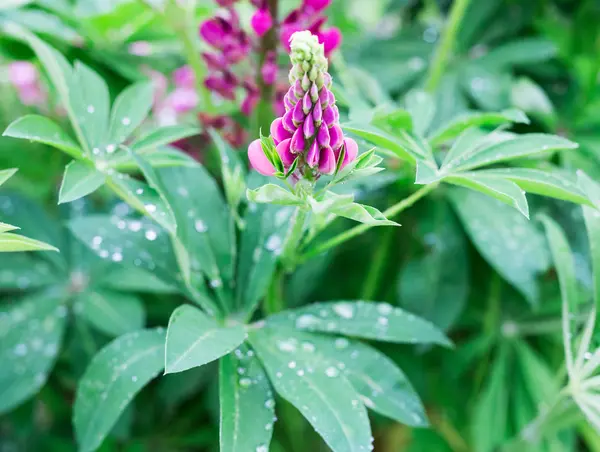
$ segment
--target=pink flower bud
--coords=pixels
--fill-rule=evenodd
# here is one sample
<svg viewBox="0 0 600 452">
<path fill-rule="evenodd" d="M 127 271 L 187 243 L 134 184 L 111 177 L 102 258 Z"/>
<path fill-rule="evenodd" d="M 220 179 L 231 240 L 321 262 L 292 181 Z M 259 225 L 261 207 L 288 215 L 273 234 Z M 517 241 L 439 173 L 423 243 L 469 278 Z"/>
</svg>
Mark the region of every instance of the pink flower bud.
<svg viewBox="0 0 600 452">
<path fill-rule="evenodd" d="M 261 69 L 261 74 L 264 81 L 266 85 L 271 85 L 275 83 L 277 76 L 278 67 L 274 59 L 267 58 Z"/>
<path fill-rule="evenodd" d="M 289 94 L 290 93 L 286 93 L 283 100 L 286 111 L 292 110 L 294 108 L 295 104 L 296 103 L 293 103 Z"/>
<path fill-rule="evenodd" d="M 320 102 L 317 102 L 314 107 L 313 110 L 312 115 L 316 126 L 320 126 L 322 122 L 322 112 L 323 114 L 322 108 Z"/>
<path fill-rule="evenodd" d="M 306 163 L 310 166 L 308 167 L 314 168 L 317 164 L 319 161 L 319 148 L 315 140 L 311 145 L 306 155 Z"/>
<path fill-rule="evenodd" d="M 194 88 L 195 84 L 195 76 L 193 71 L 190 66 L 185 65 L 179 68 L 174 71 L 173 76 L 173 80 L 175 84 L 178 88 Z"/>
<path fill-rule="evenodd" d="M 305 115 L 303 111 L 303 107 L 301 102 L 298 102 L 294 108 L 292 116 L 293 123 L 294 123 L 297 128 L 304 121 Z"/>
<path fill-rule="evenodd" d="M 196 92 L 194 89 L 184 88 L 177 88 L 172 92 L 171 92 L 165 101 L 176 113 L 181 114 L 186 113 L 192 110 L 197 107 L 198 103 L 198 97 Z"/>
<path fill-rule="evenodd" d="M 304 90 L 302 89 L 302 85 L 300 80 L 296 80 L 293 87 L 294 89 L 295 96 L 297 99 L 302 98 L 302 97 L 304 94 Z"/>
<path fill-rule="evenodd" d="M 313 103 L 315 103 L 318 101 L 319 97 L 319 92 L 316 83 L 313 83 L 310 89 L 310 96 Z"/>
<path fill-rule="evenodd" d="M 330 141 L 330 145 L 334 150 L 338 150 L 343 143 L 344 137 L 342 130 L 340 126 L 335 123 L 329 130 Z"/>
<path fill-rule="evenodd" d="M 303 5 L 304 7 L 308 7 L 310 8 L 316 12 L 318 12 L 326 8 L 330 5 L 331 1 L 332 0 L 305 0 L 303 1 Z"/>
<path fill-rule="evenodd" d="M 283 163 L 285 168 L 289 168 L 297 157 L 297 156 L 292 153 L 290 148 L 291 144 L 291 139 L 285 139 L 277 145 L 276 149 Z"/>
<path fill-rule="evenodd" d="M 328 105 L 323 112 L 323 120 L 328 126 L 332 126 L 335 122 L 335 114 L 333 109 L 331 105 Z"/>
<path fill-rule="evenodd" d="M 312 116 L 313 115 L 308 115 L 305 120 L 304 123 L 303 130 L 305 138 L 309 138 L 313 136 L 314 136 L 315 130 L 314 122 Z"/>
<path fill-rule="evenodd" d="M 276 144 L 278 144 L 283 141 L 292 137 L 292 133 L 285 129 L 283 125 L 283 121 L 282 118 L 276 118 L 271 124 L 270 129 L 270 133 L 274 140 Z"/>
<path fill-rule="evenodd" d="M 336 168 L 336 160 L 335 155 L 331 147 L 326 147 L 321 149 L 320 153 L 319 162 L 319 171 L 324 174 L 330 175 L 334 173 Z"/>
<path fill-rule="evenodd" d="M 310 97 L 310 95 L 307 91 L 303 98 L 302 107 L 304 114 L 307 115 L 310 111 L 312 108 L 312 101 Z"/>
<path fill-rule="evenodd" d="M 20 87 L 29 86 L 37 83 L 38 79 L 38 72 L 36 67 L 32 63 L 25 61 L 17 61 L 9 64 L 9 77 L 12 84 L 16 87 Z"/>
<path fill-rule="evenodd" d="M 291 152 L 295 154 L 298 154 L 304 152 L 305 148 L 305 142 L 302 130 L 299 127 L 294 133 L 291 140 Z"/>
<path fill-rule="evenodd" d="M 344 160 L 342 163 L 341 168 L 345 167 L 349 163 L 355 160 L 358 154 L 358 146 L 356 142 L 351 138 L 344 138 L 345 155 Z"/>
<path fill-rule="evenodd" d="M 282 124 L 283 126 L 288 132 L 293 133 L 295 132 L 297 127 L 294 123 L 292 118 L 293 114 L 293 110 L 288 110 L 285 114 L 282 119 Z"/>
<path fill-rule="evenodd" d="M 227 66 L 227 62 L 221 54 L 205 52 L 202 55 L 203 59 L 210 70 L 216 71 L 225 69 Z"/>
<path fill-rule="evenodd" d="M 210 45 L 217 48 L 221 48 L 226 34 L 224 27 L 223 20 L 218 18 L 214 18 L 207 20 L 201 24 L 199 32 L 202 39 Z"/>
<path fill-rule="evenodd" d="M 256 34 L 261 37 L 265 34 L 272 28 L 273 24 L 273 20 L 269 10 L 267 9 L 258 9 L 254 14 L 251 19 L 251 25 Z"/>
<path fill-rule="evenodd" d="M 244 99 L 240 108 L 242 113 L 246 116 L 250 116 L 254 110 L 260 99 L 260 97 L 257 93 L 253 92 L 249 92 Z"/>
<path fill-rule="evenodd" d="M 325 55 L 329 55 L 329 54 L 337 49 L 340 45 L 342 40 L 342 36 L 340 31 L 337 27 L 333 27 L 326 31 L 317 33 L 318 38 L 320 43 L 324 44 Z"/>
<path fill-rule="evenodd" d="M 263 151 L 260 139 L 256 139 L 249 145 L 248 150 L 248 155 L 251 166 L 257 171 L 261 174 L 266 176 L 270 176 L 274 175 L 276 171 L 274 167 L 268 159 Z"/>
<path fill-rule="evenodd" d="M 128 48 L 130 54 L 143 57 L 144 56 L 148 56 L 152 54 L 152 45 L 147 41 L 138 41 L 130 44 Z"/>
<path fill-rule="evenodd" d="M 325 147 L 330 145 L 330 135 L 329 130 L 326 123 L 322 122 L 321 126 L 319 128 L 317 136 L 317 140 L 320 147 Z"/>
</svg>

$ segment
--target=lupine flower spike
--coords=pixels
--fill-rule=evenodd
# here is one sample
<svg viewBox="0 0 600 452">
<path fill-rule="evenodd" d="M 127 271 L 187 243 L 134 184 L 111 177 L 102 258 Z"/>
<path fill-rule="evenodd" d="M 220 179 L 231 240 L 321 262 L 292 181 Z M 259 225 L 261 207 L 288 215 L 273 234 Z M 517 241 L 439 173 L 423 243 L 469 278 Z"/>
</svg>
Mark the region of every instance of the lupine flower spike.
<svg viewBox="0 0 600 452">
<path fill-rule="evenodd" d="M 290 57 L 293 65 L 289 75 L 290 88 L 284 98 L 285 114 L 281 117 L 274 120 L 270 128 L 271 137 L 286 174 L 295 164 L 295 170 L 291 175 L 296 182 L 301 178 L 311 181 L 317 180 L 322 174 L 330 175 L 356 159 L 358 152 L 358 145 L 353 139 L 345 137 L 339 124 L 339 112 L 335 102 L 335 97 L 331 91 L 332 78 L 328 72 L 328 62 L 324 53 L 324 45 L 319 43 L 318 38 L 309 31 L 303 31 L 292 34 L 290 45 Z M 260 138 L 251 143 L 248 153 L 252 166 L 263 175 L 273 175 L 277 172 L 275 164 L 271 162 L 265 153 Z"/>
</svg>

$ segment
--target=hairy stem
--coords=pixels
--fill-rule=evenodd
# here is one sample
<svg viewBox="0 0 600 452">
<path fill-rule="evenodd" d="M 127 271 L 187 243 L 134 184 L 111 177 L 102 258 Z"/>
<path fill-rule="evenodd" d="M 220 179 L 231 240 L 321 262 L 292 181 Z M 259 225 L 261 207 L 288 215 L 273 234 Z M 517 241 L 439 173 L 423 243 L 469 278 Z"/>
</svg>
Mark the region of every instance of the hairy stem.
<svg viewBox="0 0 600 452">
<path fill-rule="evenodd" d="M 459 29 L 470 1 L 471 0 L 454 0 L 447 24 L 442 36 L 434 57 L 429 69 L 427 80 L 425 86 L 426 90 L 433 93 L 437 88 L 441 79 L 443 76 L 447 65 L 454 48 Z"/>
<path fill-rule="evenodd" d="M 374 225 L 366 224 L 360 224 L 320 244 L 306 252 L 299 260 L 300 263 L 320 254 L 349 240 L 357 236 L 374 227 Z M 386 218 L 390 218 L 410 207 L 420 199 L 435 189 L 438 185 L 436 182 L 422 187 L 411 195 L 389 208 L 383 212 Z"/>
</svg>

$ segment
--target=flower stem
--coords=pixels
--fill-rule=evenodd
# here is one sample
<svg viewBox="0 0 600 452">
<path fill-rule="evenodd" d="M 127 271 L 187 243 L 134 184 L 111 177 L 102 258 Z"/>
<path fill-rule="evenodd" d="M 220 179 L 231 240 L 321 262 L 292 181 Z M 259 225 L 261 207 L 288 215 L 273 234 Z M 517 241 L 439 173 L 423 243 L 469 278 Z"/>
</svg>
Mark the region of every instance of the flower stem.
<svg viewBox="0 0 600 452">
<path fill-rule="evenodd" d="M 295 260 L 297 251 L 299 247 L 304 231 L 304 226 L 307 214 L 305 211 L 298 207 L 290 220 L 290 228 L 282 246 L 282 253 L 281 262 L 286 270 L 293 268 L 292 264 Z"/>
<path fill-rule="evenodd" d="M 299 263 L 303 262 L 351 239 L 374 227 L 374 225 L 368 224 L 360 224 L 322 243 L 308 251 L 299 258 Z M 386 218 L 390 218 L 402 211 L 410 207 L 420 199 L 435 189 L 439 185 L 436 183 L 426 185 L 408 197 L 387 209 L 383 213 Z"/>
<path fill-rule="evenodd" d="M 442 35 L 440 43 L 437 48 L 434 58 L 430 66 L 426 83 L 425 84 L 425 89 L 430 92 L 434 92 L 437 88 L 441 79 L 444 74 L 449 59 L 454 49 L 456 40 L 460 26 L 470 1 L 471 0 L 454 0 L 450 13 L 448 22 L 445 30 Z"/>
<path fill-rule="evenodd" d="M 363 287 L 361 298 L 363 300 L 373 300 L 377 297 L 377 292 L 383 271 L 387 262 L 387 258 L 394 236 L 395 228 L 388 227 L 383 230 L 383 236 L 379 241 L 376 248 L 372 262 L 367 273 Z"/>
</svg>

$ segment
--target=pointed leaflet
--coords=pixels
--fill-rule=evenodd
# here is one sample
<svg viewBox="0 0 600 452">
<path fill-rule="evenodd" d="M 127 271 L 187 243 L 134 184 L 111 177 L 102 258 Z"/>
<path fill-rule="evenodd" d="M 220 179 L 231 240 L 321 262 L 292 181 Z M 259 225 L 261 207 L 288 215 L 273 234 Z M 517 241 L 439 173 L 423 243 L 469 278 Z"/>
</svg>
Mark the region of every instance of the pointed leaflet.
<svg viewBox="0 0 600 452">
<path fill-rule="evenodd" d="M 352 203 L 340 206 L 334 206 L 330 211 L 330 213 L 357 221 L 358 222 L 375 226 L 400 226 L 399 224 L 386 218 L 380 211 L 373 207 L 356 203 Z"/>
<path fill-rule="evenodd" d="M 275 403 L 270 383 L 253 349 L 246 345 L 242 345 L 233 352 L 220 358 L 219 377 L 220 403 L 220 451 L 225 452 L 244 452 L 267 451 L 271 440 L 275 418 Z"/>
<path fill-rule="evenodd" d="M 15 226 L 0 222 L 0 233 L 12 231 L 20 229 L 19 228 Z"/>
<path fill-rule="evenodd" d="M 600 309 L 600 209 L 600 202 L 594 208 L 583 206 L 584 217 L 590 246 L 590 254 L 592 262 L 592 266 L 594 286 L 594 298 L 597 309 Z M 582 184 L 585 188 L 590 199 L 600 201 L 600 190 L 600 186 L 592 181 L 588 176 L 581 172 L 578 176 Z"/>
<path fill-rule="evenodd" d="M 283 205 L 303 205 L 303 201 L 291 192 L 281 186 L 270 183 L 253 190 L 249 189 L 246 190 L 247 197 L 250 202 L 259 203 L 265 203 Z"/>
<path fill-rule="evenodd" d="M 0 170 L 0 186 L 4 183 L 18 171 L 15 167 L 10 169 Z"/>
<path fill-rule="evenodd" d="M 499 178 L 490 178 L 477 172 L 466 172 L 457 174 L 444 178 L 444 181 L 452 184 L 469 188 L 481 192 L 515 208 L 529 220 L 529 209 L 525 193 L 518 185 L 510 181 Z"/>
<path fill-rule="evenodd" d="M 74 408 L 73 422 L 79 450 L 86 452 L 97 449 L 134 396 L 153 378 L 163 369 L 164 345 L 165 334 L 162 328 L 143 330 L 127 334 L 116 339 L 102 349 L 92 360 L 78 384 Z"/>
<path fill-rule="evenodd" d="M 78 61 L 74 64 L 72 79 L 69 88 L 69 94 L 70 104 L 81 128 L 89 149 L 101 148 L 112 143 L 107 143 L 108 120 L 110 109 L 110 98 L 107 85 L 103 79 L 94 71 L 82 63 Z M 93 155 L 99 153 L 92 151 Z"/>
<path fill-rule="evenodd" d="M 153 88 L 152 83 L 144 81 L 132 85 L 127 88 L 117 97 L 111 111 L 109 129 L 109 136 L 114 144 L 119 144 L 125 141 L 147 116 L 152 106 L 153 98 Z M 160 129 L 154 133 L 159 133 Z"/>
<path fill-rule="evenodd" d="M 493 178 L 506 180 L 510 180 L 527 192 L 581 204 L 589 205 L 590 202 L 583 192 L 572 179 L 568 173 L 555 169 L 551 171 L 541 170 L 530 168 L 500 168 L 496 169 L 481 170 L 470 174 L 475 174 L 479 176 L 484 176 L 488 179 Z"/>
<path fill-rule="evenodd" d="M 492 132 L 485 132 L 476 127 L 471 127 L 460 134 L 454 142 L 445 157 L 442 164 L 441 170 L 445 173 L 451 173 L 453 168 L 457 166 L 464 160 L 468 159 L 469 157 L 483 148 L 512 139 L 518 135 L 508 132 L 506 132 L 499 128 Z"/>
<path fill-rule="evenodd" d="M 237 325 L 226 327 L 219 324 L 200 310 L 190 305 L 182 305 L 172 312 L 167 332 L 165 356 L 165 373 L 171 373 L 184 371 L 193 367 L 201 366 L 214 360 L 232 351 L 244 341 L 246 334 L 243 325 Z"/>
<path fill-rule="evenodd" d="M 61 187 L 59 193 L 59 204 L 71 202 L 92 193 L 104 184 L 105 180 L 105 175 L 97 170 L 94 166 L 80 161 L 72 161 L 66 166 Z"/>
<path fill-rule="evenodd" d="M 283 325 L 292 328 L 308 331 L 331 333 L 336 333 L 380 341 L 399 343 L 430 343 L 451 346 L 449 339 L 431 323 L 403 310 L 384 303 L 361 301 L 338 301 L 336 302 L 314 303 L 305 307 L 276 314 L 268 318 L 268 323 L 277 326 Z"/>
<path fill-rule="evenodd" d="M 455 189 L 449 192 L 452 204 L 469 236 L 480 253 L 494 269 L 523 294 L 530 303 L 536 303 L 539 293 L 536 277 L 539 273 L 546 271 L 550 263 L 550 258 L 544 237 L 536 228 L 534 223 L 530 222 L 515 210 L 499 201 L 493 200 L 479 193 L 464 189 Z"/>
<path fill-rule="evenodd" d="M 84 154 L 79 146 L 61 127 L 49 119 L 45 117 L 37 115 L 26 115 L 12 122 L 3 133 L 4 136 L 20 139 L 24 139 L 45 144 L 61 150 L 77 159 L 83 158 Z"/>
<path fill-rule="evenodd" d="M 143 304 L 139 298 L 133 295 L 110 290 L 97 288 L 88 290 L 78 294 L 74 301 L 74 309 L 75 313 L 81 316 L 98 330 L 111 336 L 117 336 L 144 328 L 145 313 Z"/>
<path fill-rule="evenodd" d="M 183 125 L 174 125 L 156 129 L 135 141 L 130 146 L 132 150 L 138 153 L 145 153 L 143 151 L 154 150 L 182 139 L 197 135 L 201 133 L 201 130 L 196 127 L 194 127 Z"/>
<path fill-rule="evenodd" d="M 8 233 L 0 233 L 0 252 L 11 252 L 34 251 L 46 250 L 55 251 L 59 251 L 58 249 L 46 243 L 23 236 L 6 232 Z"/>
<path fill-rule="evenodd" d="M 446 124 L 432 134 L 428 139 L 432 146 L 437 146 L 445 142 L 455 138 L 467 129 L 475 126 L 479 127 L 484 126 L 498 126 L 509 122 L 529 124 L 527 116 L 521 111 L 516 109 L 510 109 L 499 112 L 473 112 L 461 114 L 453 119 L 450 123 Z"/>
<path fill-rule="evenodd" d="M 571 149 L 577 148 L 577 144 L 558 136 L 542 134 L 526 134 L 522 135 L 518 135 L 510 139 L 486 146 L 479 147 L 468 153 L 461 153 L 460 157 L 460 161 L 455 163 L 452 167 L 452 172 L 469 170 L 484 166 L 519 158 L 535 156 L 546 153 L 551 153 L 558 150 Z M 442 171 L 447 172 L 448 167 L 443 166 Z"/>
<path fill-rule="evenodd" d="M 395 153 L 400 158 L 414 164 L 419 156 L 413 150 L 409 150 L 404 142 L 400 138 L 374 126 L 351 123 L 341 125 L 343 129 L 371 143 L 380 148 L 389 150 Z"/>
<path fill-rule="evenodd" d="M 221 171 L 225 195 L 233 216 L 239 221 L 238 210 L 239 204 L 243 197 L 246 184 L 247 169 L 239 157 L 238 153 L 234 152 L 230 145 L 217 133 L 210 128 L 209 134 L 219 152 L 221 160 Z"/>
<path fill-rule="evenodd" d="M 52 285 L 64 281 L 64 275 L 60 272 L 56 272 L 52 266 L 37 253 L 13 253 L 9 254 L 4 254 L 0 260 L 0 290 L 14 290 L 37 289 L 42 287 Z"/>
<path fill-rule="evenodd" d="M 188 155 L 176 148 L 162 147 L 158 149 L 150 148 L 143 149 L 139 151 L 139 155 L 143 157 L 146 162 L 154 168 L 158 168 L 176 166 L 197 166 L 198 162 Z M 123 153 L 119 153 L 107 163 L 112 168 L 118 171 L 136 171 L 139 167 L 135 160 L 128 154 Z"/>
<path fill-rule="evenodd" d="M 253 312 L 259 301 L 266 293 L 271 282 L 282 247 L 289 221 L 294 211 L 293 207 L 282 207 L 271 205 L 250 205 L 244 218 L 245 227 L 241 234 L 239 259 L 237 268 L 236 305 L 246 314 Z"/>
<path fill-rule="evenodd" d="M 255 330 L 250 333 L 249 339 L 264 366 L 275 389 L 279 395 L 296 407 L 322 437 L 330 448 L 335 452 L 354 452 L 371 450 L 371 431 L 366 410 L 357 393 L 348 380 L 338 373 L 332 376 L 329 363 L 323 360 L 320 355 L 302 347 L 293 347 L 293 330 L 266 327 Z"/>
<path fill-rule="evenodd" d="M 420 89 L 414 89 L 405 95 L 405 104 L 407 110 L 411 115 L 414 133 L 421 136 L 424 136 L 429 128 L 436 112 L 436 106 L 433 97 L 425 91 Z"/>
<path fill-rule="evenodd" d="M 326 370 L 326 374 L 332 378 L 339 374 L 345 376 L 355 389 L 366 407 L 383 415 L 410 426 L 423 427 L 428 425 L 426 414 L 419 398 L 404 374 L 392 361 L 379 351 L 363 343 L 341 337 L 333 338 L 307 333 L 301 333 L 295 332 L 290 340 L 283 342 L 286 348 L 301 347 L 306 351 L 313 352 L 319 355 L 331 365 Z"/>
<path fill-rule="evenodd" d="M 65 318 L 67 314 L 67 308 L 62 304 L 65 294 L 52 292 L 40 292 L 15 304 L 9 309 L 4 312 L 0 311 L 0 360 L 3 364 L 0 368 L 0 413 L 4 413 L 12 409 L 34 394 L 43 386 L 52 367 L 59 349 L 65 325 Z"/>
<path fill-rule="evenodd" d="M 180 167 L 164 168 L 157 171 L 165 188 L 165 195 L 172 208 L 178 223 L 178 236 L 190 255 L 192 267 L 196 266 L 211 280 L 211 284 L 216 287 L 231 287 L 226 284 L 233 279 L 236 255 L 236 248 L 233 218 L 217 184 L 204 167 L 197 165 L 193 167 Z"/>
</svg>

